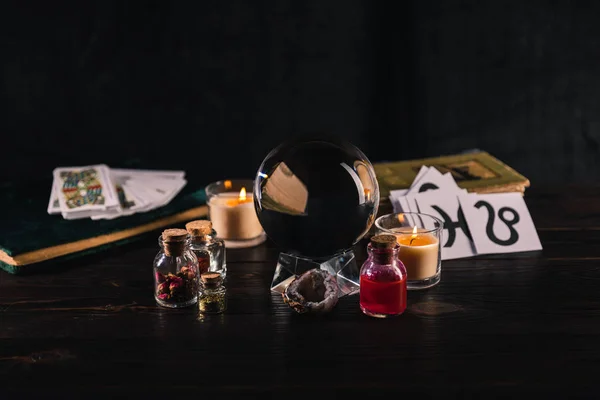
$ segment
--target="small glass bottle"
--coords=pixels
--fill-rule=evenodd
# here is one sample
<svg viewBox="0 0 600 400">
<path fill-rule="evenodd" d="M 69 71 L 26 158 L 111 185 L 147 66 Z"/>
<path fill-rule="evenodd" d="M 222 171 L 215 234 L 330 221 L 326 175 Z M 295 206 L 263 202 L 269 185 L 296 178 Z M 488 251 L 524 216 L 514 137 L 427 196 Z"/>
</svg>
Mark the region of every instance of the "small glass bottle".
<svg viewBox="0 0 600 400">
<path fill-rule="evenodd" d="M 223 278 L 219 272 L 207 272 L 202 274 L 201 275 L 201 283 L 199 293 L 199 298 L 198 303 L 200 312 L 206 314 L 218 314 L 224 312 L 226 309 L 226 290 L 223 284 Z"/>
<path fill-rule="evenodd" d="M 367 248 L 368 252 L 368 258 L 362 266 L 360 272 L 360 306 L 363 313 L 372 317 L 385 318 L 400 315 L 405 311 L 407 303 L 407 273 L 405 267 L 398 257 L 398 253 L 400 246 L 395 235 L 383 234 L 373 236 Z"/>
<path fill-rule="evenodd" d="M 189 249 L 190 240 L 187 231 L 183 229 L 166 229 L 158 239 L 161 248 L 154 260 L 154 281 L 155 299 L 158 305 L 170 308 L 177 308 L 190 306 L 196 304 L 198 299 L 199 274 L 197 257 Z"/>
<path fill-rule="evenodd" d="M 211 221 L 205 220 L 197 220 L 186 223 L 186 228 L 191 237 L 191 242 L 190 247 L 199 260 L 200 273 L 209 272 L 219 272 L 224 279 L 226 276 L 225 244 L 223 240 L 216 238 L 216 233 L 213 229 Z"/>
</svg>

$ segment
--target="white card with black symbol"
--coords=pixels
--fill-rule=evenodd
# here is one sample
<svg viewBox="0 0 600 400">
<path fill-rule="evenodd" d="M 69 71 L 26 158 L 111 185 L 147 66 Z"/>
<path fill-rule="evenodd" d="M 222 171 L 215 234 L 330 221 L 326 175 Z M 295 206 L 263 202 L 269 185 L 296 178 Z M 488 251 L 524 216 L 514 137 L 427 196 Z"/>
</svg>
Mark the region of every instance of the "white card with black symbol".
<svg viewBox="0 0 600 400">
<path fill-rule="evenodd" d="M 418 208 L 413 196 L 404 196 L 400 197 L 394 198 L 393 196 L 391 201 L 393 206 L 394 212 L 398 213 L 402 212 L 406 213 L 411 212 L 418 212 Z"/>
<path fill-rule="evenodd" d="M 454 180 L 450 174 L 442 174 L 437 169 L 430 167 L 422 174 L 418 181 L 411 186 L 406 195 L 421 193 L 431 190 L 441 190 L 449 192 L 462 190 L 456 185 Z"/>
<path fill-rule="evenodd" d="M 389 198 L 390 201 L 393 207 L 394 212 L 396 213 L 403 212 L 402 207 L 399 200 L 400 199 L 407 193 L 408 189 L 397 189 L 399 190 L 394 190 L 390 191 Z"/>
<path fill-rule="evenodd" d="M 499 193 L 492 194 L 460 196 L 459 200 L 473 238 L 474 243 L 478 254 L 508 253 L 517 252 L 541 250 L 542 248 L 536 229 L 523 197 L 520 193 Z"/>
<path fill-rule="evenodd" d="M 419 170 L 413 181 L 410 186 L 409 189 L 414 187 L 419 181 L 427 172 L 430 168 L 431 167 L 427 166 L 423 165 Z"/>
<path fill-rule="evenodd" d="M 442 234 L 442 248 L 441 250 L 442 260 L 454 259 L 474 256 L 476 253 L 469 227 L 460 206 L 456 190 L 448 192 L 439 190 L 432 190 L 413 195 L 421 213 L 428 214 L 437 217 L 443 222 L 444 226 Z"/>
<path fill-rule="evenodd" d="M 404 197 L 404 198 L 408 206 L 408 211 L 406 212 L 419 212 L 418 204 L 417 204 L 416 200 L 415 195 L 410 195 L 410 194 Z"/>
</svg>

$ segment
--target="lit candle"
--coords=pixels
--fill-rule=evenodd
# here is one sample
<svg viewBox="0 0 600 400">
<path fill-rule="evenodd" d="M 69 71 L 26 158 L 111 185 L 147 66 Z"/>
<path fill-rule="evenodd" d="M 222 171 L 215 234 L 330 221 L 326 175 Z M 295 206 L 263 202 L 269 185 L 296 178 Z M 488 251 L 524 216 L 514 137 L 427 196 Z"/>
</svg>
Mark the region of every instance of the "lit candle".
<svg viewBox="0 0 600 400">
<path fill-rule="evenodd" d="M 233 240 L 243 240 L 256 238 L 262 234 L 263 230 L 257 217 L 253 202 L 253 196 L 246 193 L 246 188 L 242 187 L 239 193 L 235 192 L 224 192 L 211 197 L 208 203 L 209 207 L 209 217 L 216 232 L 219 238 Z M 225 181 L 225 188 L 231 187 L 230 181 Z"/>
<path fill-rule="evenodd" d="M 411 233 L 410 229 L 397 228 L 393 230 L 396 234 L 398 243 L 400 244 L 399 257 L 407 269 L 407 280 L 421 280 L 433 277 L 437 273 L 439 250 L 438 239 L 430 233 L 420 231 L 415 225 Z"/>
</svg>

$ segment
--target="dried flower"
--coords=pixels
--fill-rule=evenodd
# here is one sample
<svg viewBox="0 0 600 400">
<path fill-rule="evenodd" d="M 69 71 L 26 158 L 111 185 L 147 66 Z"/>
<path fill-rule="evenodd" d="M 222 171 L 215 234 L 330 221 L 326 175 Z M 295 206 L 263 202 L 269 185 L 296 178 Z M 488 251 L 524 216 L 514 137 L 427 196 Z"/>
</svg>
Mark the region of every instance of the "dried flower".
<svg viewBox="0 0 600 400">
<path fill-rule="evenodd" d="M 171 292 L 172 292 L 182 287 L 183 285 L 183 279 L 179 277 L 174 277 L 170 283 L 169 288 Z"/>
<path fill-rule="evenodd" d="M 169 299 L 169 294 L 166 293 L 162 293 L 157 296 L 160 300 L 165 300 Z"/>
<path fill-rule="evenodd" d="M 168 290 L 169 286 L 168 282 L 162 282 L 164 283 L 160 283 L 157 287 L 157 291 L 160 293 L 166 293 Z"/>
<path fill-rule="evenodd" d="M 171 303 L 177 303 L 188 302 L 196 297 L 198 293 L 198 285 L 197 272 L 194 265 L 185 265 L 175 274 L 171 273 L 161 274 L 157 271 L 155 271 L 156 281 L 156 298 L 159 300 Z"/>
<path fill-rule="evenodd" d="M 177 275 L 178 276 L 184 279 L 190 280 L 194 278 L 195 277 L 195 273 L 193 269 L 190 267 L 189 267 L 185 266 L 187 267 L 182 267 Z"/>
</svg>

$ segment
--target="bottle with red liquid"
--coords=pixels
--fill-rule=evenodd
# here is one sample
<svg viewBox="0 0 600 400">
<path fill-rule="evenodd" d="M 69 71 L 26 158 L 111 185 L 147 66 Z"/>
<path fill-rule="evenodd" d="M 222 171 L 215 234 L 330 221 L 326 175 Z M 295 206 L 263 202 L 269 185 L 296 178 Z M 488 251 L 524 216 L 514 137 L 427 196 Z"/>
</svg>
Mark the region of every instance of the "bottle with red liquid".
<svg viewBox="0 0 600 400">
<path fill-rule="evenodd" d="M 396 236 L 387 234 L 373 236 L 367 248 L 369 256 L 360 269 L 360 306 L 363 313 L 369 316 L 380 318 L 385 318 L 400 315 L 405 311 L 407 303 L 407 274 L 405 266 L 398 258 L 399 245 Z"/>
</svg>

